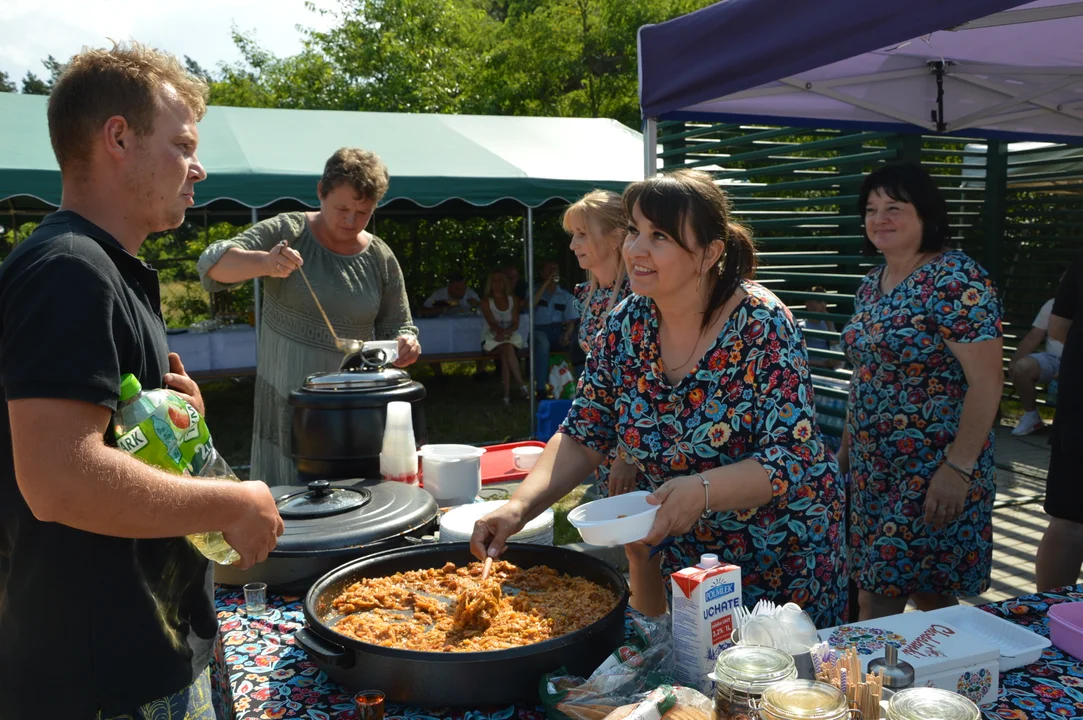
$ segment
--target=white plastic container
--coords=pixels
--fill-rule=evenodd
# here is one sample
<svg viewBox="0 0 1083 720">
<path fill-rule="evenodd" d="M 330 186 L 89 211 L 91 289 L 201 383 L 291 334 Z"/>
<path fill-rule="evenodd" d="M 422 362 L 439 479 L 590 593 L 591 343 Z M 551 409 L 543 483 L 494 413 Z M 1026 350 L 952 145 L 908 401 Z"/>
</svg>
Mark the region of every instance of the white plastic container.
<svg viewBox="0 0 1083 720">
<path fill-rule="evenodd" d="M 487 450 L 467 445 L 448 444 L 424 445 L 417 453 L 422 459 L 422 485 L 436 500 L 439 506 L 444 507 L 473 503 L 481 488 L 481 457 Z"/>
<path fill-rule="evenodd" d="M 978 637 L 999 649 L 1000 656 L 998 666 L 1002 674 L 1037 661 L 1041 656 L 1043 650 L 1052 644 L 1049 638 L 1042 637 L 1020 625 L 974 607 L 958 605 L 925 612 L 926 619 L 939 620 L 971 635 Z"/>
<path fill-rule="evenodd" d="M 616 546 L 643 540 L 649 533 L 660 506 L 648 504 L 645 499 L 651 494 L 643 490 L 598 500 L 580 506 L 572 510 L 568 516 L 569 522 L 578 529 L 586 543 L 598 546 Z"/>
<path fill-rule="evenodd" d="M 504 504 L 507 500 L 494 500 L 461 506 L 448 511 L 440 518 L 440 543 L 468 542 L 472 535 L 475 522 Z M 547 508 L 544 512 L 532 520 L 518 533 L 510 537 L 508 542 L 515 542 L 545 545 L 552 545 L 554 541 L 554 515 L 551 508 Z"/>
<path fill-rule="evenodd" d="M 512 449 L 513 460 L 513 464 L 516 469 L 523 470 L 528 470 L 534 467 L 544 448 L 535 446 L 521 446 Z"/>
</svg>

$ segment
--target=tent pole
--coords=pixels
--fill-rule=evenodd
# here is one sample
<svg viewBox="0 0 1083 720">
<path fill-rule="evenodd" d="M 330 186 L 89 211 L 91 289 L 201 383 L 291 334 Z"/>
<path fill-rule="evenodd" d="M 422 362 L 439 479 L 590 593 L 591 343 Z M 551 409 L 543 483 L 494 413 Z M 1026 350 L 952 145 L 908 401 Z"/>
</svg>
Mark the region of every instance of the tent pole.
<svg viewBox="0 0 1083 720">
<path fill-rule="evenodd" d="M 644 125 L 644 178 L 650 178 L 657 174 L 657 139 L 658 135 L 657 120 L 654 118 L 646 118 Z"/>
<path fill-rule="evenodd" d="M 533 219 L 533 209 L 528 205 L 526 213 L 526 250 L 527 256 L 526 271 L 528 278 L 528 295 L 527 299 L 529 323 L 529 350 L 528 359 L 530 374 L 529 402 L 530 416 L 530 437 L 534 439 L 536 432 L 536 388 L 539 380 L 535 377 L 535 364 L 533 360 L 536 339 L 535 332 L 535 312 L 533 299 L 535 295 L 534 264 Z"/>
<path fill-rule="evenodd" d="M 258 353 L 260 338 L 261 314 L 261 282 L 259 277 L 253 278 L 254 288 L 254 311 L 257 357 Z M 254 226 L 258 221 L 258 211 L 254 206 L 251 210 L 251 222 Z"/>
</svg>

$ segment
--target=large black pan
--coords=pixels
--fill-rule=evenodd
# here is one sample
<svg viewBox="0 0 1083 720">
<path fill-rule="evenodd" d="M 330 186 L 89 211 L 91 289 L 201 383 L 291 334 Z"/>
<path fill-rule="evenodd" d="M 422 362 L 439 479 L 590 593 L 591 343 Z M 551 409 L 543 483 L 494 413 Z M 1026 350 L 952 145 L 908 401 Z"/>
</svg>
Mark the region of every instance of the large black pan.
<svg viewBox="0 0 1083 720">
<path fill-rule="evenodd" d="M 582 629 L 549 641 L 507 650 L 469 653 L 449 653 L 410 651 L 364 643 L 337 633 L 328 625 L 336 617 L 330 602 L 347 586 L 360 578 L 385 576 L 412 570 L 441 567 L 448 561 L 461 565 L 474 561 L 466 543 L 419 546 L 389 550 L 348 563 L 317 580 L 303 601 L 306 627 L 295 633 L 294 640 L 332 680 L 351 690 L 380 689 L 390 701 L 424 707 L 475 707 L 535 699 L 541 677 L 564 666 L 573 675 L 588 676 L 624 639 L 624 615 L 630 591 L 622 574 L 605 562 L 588 555 L 557 547 L 511 543 L 502 558 L 524 568 L 543 564 L 569 575 L 585 578 L 613 591 L 618 598 L 617 606 L 603 618 Z"/>
</svg>

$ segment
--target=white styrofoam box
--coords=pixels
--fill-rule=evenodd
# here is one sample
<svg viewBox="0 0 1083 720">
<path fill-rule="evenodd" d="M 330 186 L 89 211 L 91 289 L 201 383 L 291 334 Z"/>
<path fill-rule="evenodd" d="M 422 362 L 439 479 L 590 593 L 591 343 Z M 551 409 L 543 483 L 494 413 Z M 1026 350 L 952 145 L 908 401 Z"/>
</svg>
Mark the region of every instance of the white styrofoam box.
<svg viewBox="0 0 1083 720">
<path fill-rule="evenodd" d="M 964 606 L 954 606 L 924 613 L 928 618 L 941 620 L 971 635 L 979 637 L 998 648 L 1000 654 L 999 669 L 1002 673 L 1031 664 L 1039 659 L 1043 650 L 1051 645 L 1051 641 L 1021 626 L 974 607 Z"/>
<path fill-rule="evenodd" d="M 898 656 L 913 666 L 915 671 L 915 685 L 937 687 L 964 695 L 980 705 L 996 701 L 999 688 L 1000 648 L 986 639 L 955 626 L 942 617 L 918 611 L 890 616 L 826 629 L 819 632 L 820 638 L 835 648 L 856 647 L 864 671 L 871 659 L 883 657 L 885 645 L 889 643 L 899 648 Z"/>
</svg>

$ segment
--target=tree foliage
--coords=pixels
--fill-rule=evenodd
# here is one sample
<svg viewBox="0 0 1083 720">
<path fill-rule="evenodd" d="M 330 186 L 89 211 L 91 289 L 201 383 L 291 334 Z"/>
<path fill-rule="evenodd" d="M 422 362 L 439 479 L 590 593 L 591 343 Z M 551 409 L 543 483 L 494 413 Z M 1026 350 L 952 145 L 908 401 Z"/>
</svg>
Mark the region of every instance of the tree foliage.
<svg viewBox="0 0 1083 720">
<path fill-rule="evenodd" d="M 14 82 L 10 81 L 8 74 L 4 71 L 0 71 L 0 92 L 17 92 L 17 87 Z"/>
</svg>

